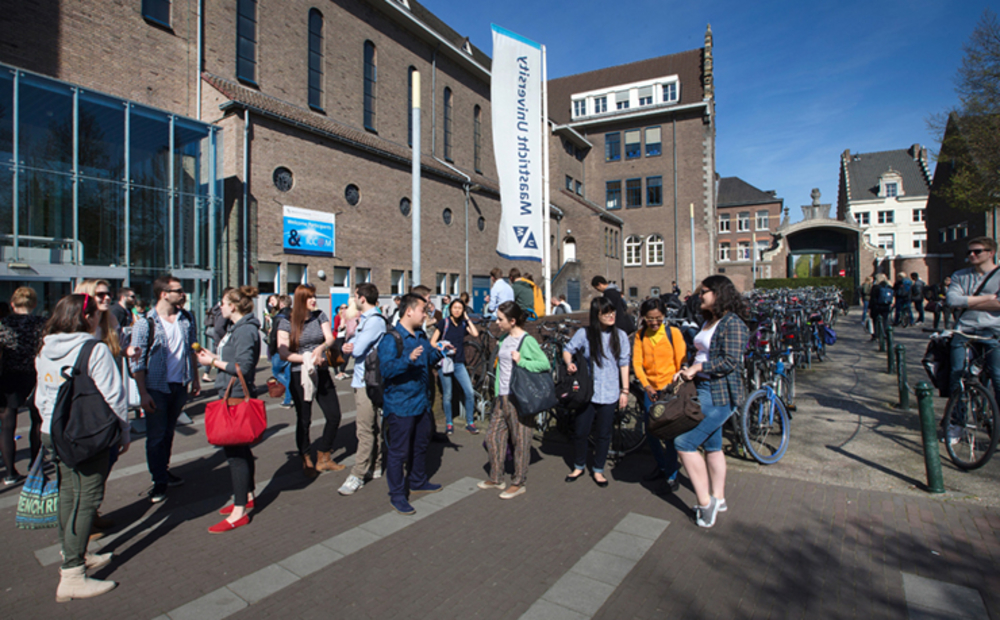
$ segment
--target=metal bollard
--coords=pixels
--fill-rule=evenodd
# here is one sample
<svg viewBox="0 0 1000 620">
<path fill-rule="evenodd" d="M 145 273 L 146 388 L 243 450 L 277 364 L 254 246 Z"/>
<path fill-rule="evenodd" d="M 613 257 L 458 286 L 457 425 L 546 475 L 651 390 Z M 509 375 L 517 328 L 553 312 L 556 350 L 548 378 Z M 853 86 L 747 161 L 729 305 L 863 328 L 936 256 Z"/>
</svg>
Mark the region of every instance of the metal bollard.
<svg viewBox="0 0 1000 620">
<path fill-rule="evenodd" d="M 885 352 L 885 321 L 881 315 L 876 318 L 875 329 L 878 341 L 878 352 Z"/>
<path fill-rule="evenodd" d="M 921 381 L 916 388 L 924 451 L 928 490 L 932 493 L 945 493 L 944 488 L 935 421 L 935 416 L 931 386 L 925 381 Z"/>
<path fill-rule="evenodd" d="M 901 344 L 897 344 L 895 349 L 899 396 L 899 403 L 898 408 L 902 411 L 909 411 L 910 407 L 910 401 L 907 372 L 906 353 L 905 345 Z"/>
<path fill-rule="evenodd" d="M 895 373 L 895 358 L 893 328 L 890 324 L 886 328 L 886 340 L 887 362 L 887 372 L 891 374 Z"/>
</svg>

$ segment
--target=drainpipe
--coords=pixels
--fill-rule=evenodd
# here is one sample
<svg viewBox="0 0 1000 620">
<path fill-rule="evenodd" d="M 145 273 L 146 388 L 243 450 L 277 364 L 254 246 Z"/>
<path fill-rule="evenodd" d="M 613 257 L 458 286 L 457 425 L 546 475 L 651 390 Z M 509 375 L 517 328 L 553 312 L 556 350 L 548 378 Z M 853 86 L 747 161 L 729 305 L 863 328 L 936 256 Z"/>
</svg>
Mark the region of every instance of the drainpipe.
<svg viewBox="0 0 1000 620">
<path fill-rule="evenodd" d="M 676 131 L 676 116 L 672 120 L 672 145 L 673 159 L 672 163 L 673 171 L 673 192 L 674 214 L 674 257 L 675 271 L 674 282 L 680 282 L 679 273 L 679 247 L 678 214 L 678 193 L 677 184 L 678 180 L 677 171 L 677 154 Z"/>
<path fill-rule="evenodd" d="M 204 8 L 204 0 L 198 0 L 197 19 L 197 55 L 196 88 L 197 110 L 196 117 L 200 122 L 202 119 L 202 82 L 200 75 L 203 65 L 203 30 Z"/>
<path fill-rule="evenodd" d="M 244 108 L 243 154 L 243 179 L 242 232 L 242 255 L 243 259 L 242 278 L 242 284 L 245 285 L 249 283 L 249 242 L 248 235 L 249 227 L 248 222 L 249 210 L 248 206 L 249 194 L 249 144 L 250 122 L 250 113 L 249 108 Z"/>
</svg>

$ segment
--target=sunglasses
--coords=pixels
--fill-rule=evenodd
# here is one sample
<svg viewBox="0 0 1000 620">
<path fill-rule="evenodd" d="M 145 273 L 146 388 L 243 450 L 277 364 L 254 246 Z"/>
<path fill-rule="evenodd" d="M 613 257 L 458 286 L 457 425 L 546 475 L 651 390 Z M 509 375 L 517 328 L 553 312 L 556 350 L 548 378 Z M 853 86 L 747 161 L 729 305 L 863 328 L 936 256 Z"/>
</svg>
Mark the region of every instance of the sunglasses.
<svg viewBox="0 0 1000 620">
<path fill-rule="evenodd" d="M 970 249 L 966 251 L 966 256 L 975 255 L 977 256 L 982 253 L 990 251 L 986 249 Z"/>
<path fill-rule="evenodd" d="M 181 294 L 185 293 L 183 288 L 177 288 L 175 289 L 167 289 L 166 292 L 171 293 L 176 293 Z"/>
<path fill-rule="evenodd" d="M 94 294 L 94 298 L 102 299 L 110 297 L 112 295 L 108 292 L 99 292 Z"/>
</svg>

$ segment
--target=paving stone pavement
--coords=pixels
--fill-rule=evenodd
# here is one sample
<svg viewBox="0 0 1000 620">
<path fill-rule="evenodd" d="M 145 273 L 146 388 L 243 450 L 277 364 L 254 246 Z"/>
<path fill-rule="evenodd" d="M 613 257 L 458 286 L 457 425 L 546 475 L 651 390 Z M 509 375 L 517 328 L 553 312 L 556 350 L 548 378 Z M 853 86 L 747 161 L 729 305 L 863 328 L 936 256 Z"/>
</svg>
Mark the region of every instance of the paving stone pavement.
<svg viewBox="0 0 1000 620">
<path fill-rule="evenodd" d="M 690 515 L 694 497 L 686 478 L 677 496 L 660 496 L 641 478 L 653 464 L 649 454 L 631 455 L 611 471 L 611 486 L 602 490 L 586 478 L 566 485 L 570 446 L 557 438 L 534 444 L 526 494 L 509 501 L 498 500 L 496 491 L 478 491 L 442 503 L 446 492 L 424 498 L 435 507 L 407 526 L 362 534 L 390 512 L 384 479 L 374 481 L 349 498 L 335 493 L 348 472 L 326 473 L 311 481 L 300 476 L 291 435 L 275 435 L 254 449 L 258 480 L 271 480 L 259 493 L 251 525 L 216 537 L 205 530 L 221 518 L 216 511 L 228 501 L 229 475 L 221 451 L 204 454 L 172 468 L 188 481 L 153 507 L 143 495 L 150 485 L 144 473 L 122 476 L 109 483 L 103 512 L 128 530 L 106 546 L 117 558 L 95 575 L 120 581 L 118 589 L 95 600 L 55 604 L 56 565 L 43 566 L 34 553 L 57 542 L 55 530 L 23 531 L 14 528 L 14 507 L 0 508 L 5 560 L 0 567 L 0 618 L 180 618 L 189 602 L 215 600 L 221 608 L 238 602 L 232 598 L 202 599 L 225 588 L 241 597 L 230 618 L 516 618 L 545 609 L 541 617 L 648 618 L 876 618 L 942 617 L 934 593 L 960 592 L 955 606 L 980 599 L 990 617 L 1000 617 L 1000 510 L 979 495 L 950 492 L 943 500 L 910 487 L 878 489 L 881 478 L 896 480 L 876 449 L 851 467 L 876 469 L 878 475 L 834 477 L 836 464 L 820 463 L 808 474 L 807 454 L 819 444 L 800 439 L 800 428 L 822 429 L 821 415 L 808 422 L 810 391 L 856 402 L 864 395 L 822 389 L 822 383 L 841 386 L 851 366 L 834 363 L 840 350 L 851 353 L 849 329 L 840 329 L 843 339 L 826 365 L 802 376 L 803 401 L 792 425 L 793 440 L 786 469 L 755 467 L 732 458 L 726 493 L 729 509 L 709 531 L 695 526 Z M 450 443 L 432 443 L 428 462 L 435 482 L 449 486 L 485 476 L 484 438 L 457 430 Z M 904 436 L 911 431 L 901 416 L 855 423 L 854 441 L 874 430 Z M 570 592 L 581 575 L 597 584 L 587 606 L 565 607 L 552 592 Z M 202 425 L 180 429 L 173 449 L 177 454 L 206 447 Z M 349 460 L 355 448 L 353 419 L 346 419 L 337 438 L 336 460 Z M 294 425 L 293 413 L 269 403 L 270 424 L 278 429 Z M 123 469 L 144 462 L 141 438 L 116 466 Z M 353 411 L 353 397 L 340 381 L 342 410 Z M 189 408 L 197 423 L 205 399 Z M 0 489 L 0 500 L 17 490 Z"/>
</svg>

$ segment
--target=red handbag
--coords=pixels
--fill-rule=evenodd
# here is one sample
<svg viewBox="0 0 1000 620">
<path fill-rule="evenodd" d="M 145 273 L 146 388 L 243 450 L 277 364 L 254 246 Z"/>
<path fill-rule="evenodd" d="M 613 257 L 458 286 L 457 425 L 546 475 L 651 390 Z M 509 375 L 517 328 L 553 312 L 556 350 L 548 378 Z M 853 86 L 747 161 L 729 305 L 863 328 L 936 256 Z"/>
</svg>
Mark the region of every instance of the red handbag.
<svg viewBox="0 0 1000 620">
<path fill-rule="evenodd" d="M 205 410 L 205 426 L 208 443 L 218 446 L 233 446 L 253 444 L 260 439 L 267 427 L 266 407 L 262 400 L 250 398 L 246 382 L 237 364 L 237 375 L 231 379 L 222 398 L 207 404 Z M 230 394 L 237 377 L 243 389 L 244 398 L 230 398 Z"/>
</svg>

